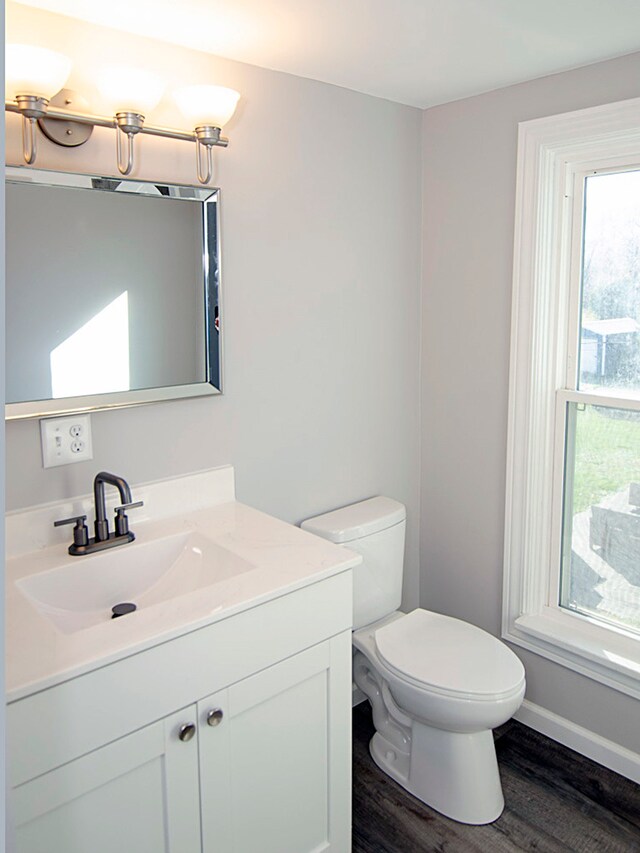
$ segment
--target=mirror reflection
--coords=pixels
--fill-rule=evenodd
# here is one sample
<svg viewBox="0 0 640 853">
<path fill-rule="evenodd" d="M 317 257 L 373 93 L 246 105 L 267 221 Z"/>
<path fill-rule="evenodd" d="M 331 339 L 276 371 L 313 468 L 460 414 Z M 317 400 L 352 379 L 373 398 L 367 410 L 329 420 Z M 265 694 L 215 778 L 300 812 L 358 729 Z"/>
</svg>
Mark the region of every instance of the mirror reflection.
<svg viewBox="0 0 640 853">
<path fill-rule="evenodd" d="M 218 190 L 11 168 L 7 170 L 6 316 L 7 320 L 6 396 L 8 417 L 29 417 L 48 413 L 118 406 L 220 391 L 220 335 L 218 309 Z"/>
</svg>

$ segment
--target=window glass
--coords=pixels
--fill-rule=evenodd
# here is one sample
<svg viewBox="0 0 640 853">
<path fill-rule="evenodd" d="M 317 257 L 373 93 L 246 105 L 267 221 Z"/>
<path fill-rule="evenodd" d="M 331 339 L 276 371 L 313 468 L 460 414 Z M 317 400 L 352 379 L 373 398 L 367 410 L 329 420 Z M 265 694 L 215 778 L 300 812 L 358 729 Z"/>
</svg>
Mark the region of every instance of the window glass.
<svg viewBox="0 0 640 853">
<path fill-rule="evenodd" d="M 561 571 L 560 606 L 640 632 L 640 411 L 615 407 L 603 400 L 603 405 L 568 402 L 565 445 L 563 540 Z M 581 276 L 579 390 L 607 395 L 640 396 L 640 170 L 592 175 L 586 179 L 583 230 L 583 248 Z"/>
<path fill-rule="evenodd" d="M 582 280 L 579 389 L 605 391 L 612 394 L 615 389 L 640 395 L 640 170 L 590 176 L 586 180 Z"/>
<path fill-rule="evenodd" d="M 606 406 L 569 403 L 567 414 L 567 448 L 565 468 L 564 536 L 560 606 L 611 622 L 640 633 L 640 412 Z"/>
</svg>

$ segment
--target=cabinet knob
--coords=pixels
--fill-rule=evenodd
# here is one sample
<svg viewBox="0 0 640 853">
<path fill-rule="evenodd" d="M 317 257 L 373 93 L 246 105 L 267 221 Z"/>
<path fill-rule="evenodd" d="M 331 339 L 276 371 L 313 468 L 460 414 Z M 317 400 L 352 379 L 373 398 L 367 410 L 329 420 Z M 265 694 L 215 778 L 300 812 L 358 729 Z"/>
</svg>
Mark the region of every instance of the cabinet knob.
<svg viewBox="0 0 640 853">
<path fill-rule="evenodd" d="M 208 725 L 213 727 L 219 725 L 223 718 L 223 711 L 219 708 L 210 710 L 207 714 L 206 719 Z"/>
<path fill-rule="evenodd" d="M 183 742 L 187 742 L 191 740 L 194 736 L 196 731 L 196 727 L 194 723 L 189 723 L 181 726 L 178 735 L 179 739 Z"/>
</svg>

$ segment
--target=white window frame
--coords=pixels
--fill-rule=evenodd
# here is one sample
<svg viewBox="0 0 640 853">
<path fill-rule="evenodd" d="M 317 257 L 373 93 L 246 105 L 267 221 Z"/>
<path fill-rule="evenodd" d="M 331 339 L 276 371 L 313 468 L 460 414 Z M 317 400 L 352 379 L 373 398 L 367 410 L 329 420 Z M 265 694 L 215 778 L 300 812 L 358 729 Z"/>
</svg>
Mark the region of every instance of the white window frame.
<svg viewBox="0 0 640 853">
<path fill-rule="evenodd" d="M 558 606 L 561 541 L 565 422 L 567 402 L 599 403 L 640 410 L 640 401 L 573 390 L 579 344 L 577 311 L 579 301 L 584 175 L 640 166 L 640 98 L 519 124 L 516 199 L 507 464 L 503 614 L 502 636 L 507 640 L 627 694 L 640 699 L 640 636 Z"/>
</svg>

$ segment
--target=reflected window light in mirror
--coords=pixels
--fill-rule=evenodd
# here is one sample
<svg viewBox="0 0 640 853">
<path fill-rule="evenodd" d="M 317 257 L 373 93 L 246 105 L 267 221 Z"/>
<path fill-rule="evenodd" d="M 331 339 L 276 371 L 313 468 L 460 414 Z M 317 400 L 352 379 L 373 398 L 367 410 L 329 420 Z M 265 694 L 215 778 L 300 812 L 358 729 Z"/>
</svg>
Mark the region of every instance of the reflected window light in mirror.
<svg viewBox="0 0 640 853">
<path fill-rule="evenodd" d="M 130 390 L 129 355 L 129 317 L 128 292 L 125 291 L 53 350 L 50 355 L 52 397 L 56 399 L 67 397 Z"/>
</svg>

